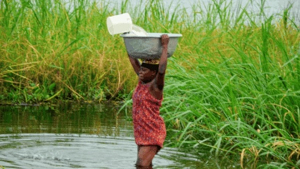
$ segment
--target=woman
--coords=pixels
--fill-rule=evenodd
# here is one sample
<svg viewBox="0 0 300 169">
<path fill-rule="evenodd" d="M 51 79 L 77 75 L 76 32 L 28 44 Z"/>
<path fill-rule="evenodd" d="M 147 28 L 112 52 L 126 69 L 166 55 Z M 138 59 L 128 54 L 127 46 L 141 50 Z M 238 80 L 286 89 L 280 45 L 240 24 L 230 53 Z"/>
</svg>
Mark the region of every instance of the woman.
<svg viewBox="0 0 300 169">
<path fill-rule="evenodd" d="M 132 114 L 134 127 L 134 131 L 135 141 L 138 147 L 138 152 L 136 166 L 139 167 L 148 167 L 152 166 L 152 160 L 159 150 L 163 147 L 163 143 L 165 139 L 166 135 L 166 131 L 165 124 L 159 112 L 163 98 L 163 93 L 164 81 L 165 73 L 167 65 L 167 56 L 169 39 L 168 35 L 165 34 L 161 36 L 162 52 L 161 56 L 159 60 L 143 60 L 142 65 L 140 65 L 140 62 L 136 59 L 129 57 L 131 63 L 133 67 L 139 78 L 138 84 L 134 92 L 132 97 L 133 101 L 133 109 Z"/>
</svg>

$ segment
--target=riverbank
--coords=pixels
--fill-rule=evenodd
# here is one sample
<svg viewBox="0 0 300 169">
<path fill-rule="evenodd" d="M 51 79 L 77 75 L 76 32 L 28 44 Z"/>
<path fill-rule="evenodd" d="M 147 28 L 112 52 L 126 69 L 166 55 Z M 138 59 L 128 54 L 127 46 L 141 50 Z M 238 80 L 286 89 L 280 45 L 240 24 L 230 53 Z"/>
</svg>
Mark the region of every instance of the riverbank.
<svg viewBox="0 0 300 169">
<path fill-rule="evenodd" d="M 119 36 L 112 36 L 108 34 L 105 23 L 108 16 L 129 11 L 135 24 L 140 26 L 149 32 L 164 32 L 179 33 L 183 35 L 173 56 L 169 58 L 163 106 L 161 112 L 166 122 L 170 141 L 167 145 L 196 150 L 203 147 L 217 156 L 234 155 L 240 154 L 241 166 L 250 168 L 279 166 L 287 168 L 299 168 L 300 144 L 299 126 L 300 122 L 299 95 L 300 85 L 299 43 L 300 39 L 299 26 L 289 18 L 289 9 L 276 14 L 282 18 L 265 17 L 263 9 L 259 14 L 263 20 L 258 22 L 253 14 L 244 9 L 237 13 L 232 13 L 229 3 L 218 3 L 217 1 L 208 8 L 209 13 L 203 13 L 198 5 L 194 7 L 194 16 L 189 15 L 179 5 L 176 13 L 172 13 L 157 0 L 149 1 L 145 9 L 131 8 L 126 0 L 120 7 L 110 9 L 106 3 L 95 4 L 83 1 L 72 1 L 74 10 L 70 11 L 62 2 L 36 1 L 34 5 L 26 2 L 19 5 L 17 1 L 1 1 L 0 16 L 0 43 L 1 47 L 0 74 L 0 102 L 27 103 L 55 102 L 59 100 L 69 100 L 95 102 L 101 102 L 105 100 L 125 100 L 124 107 L 131 106 L 130 96 L 137 80 L 128 60 L 123 41 Z"/>
</svg>

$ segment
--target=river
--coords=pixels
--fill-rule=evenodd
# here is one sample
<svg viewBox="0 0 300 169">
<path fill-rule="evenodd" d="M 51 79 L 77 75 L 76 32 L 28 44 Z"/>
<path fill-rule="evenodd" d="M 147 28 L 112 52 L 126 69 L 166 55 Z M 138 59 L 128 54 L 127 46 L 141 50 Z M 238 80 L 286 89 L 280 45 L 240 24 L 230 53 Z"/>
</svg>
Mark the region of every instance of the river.
<svg viewBox="0 0 300 169">
<path fill-rule="evenodd" d="M 249 13 L 253 13 L 255 15 L 260 15 L 262 10 L 263 10 L 267 18 L 272 15 L 282 15 L 284 10 L 288 8 L 292 5 L 292 6 L 289 12 L 290 19 L 293 19 L 295 23 L 300 24 L 300 0 L 162 0 L 164 6 L 170 8 L 170 12 L 174 12 L 179 4 L 180 8 L 184 8 L 192 14 L 193 10 L 193 6 L 197 9 L 205 11 L 209 5 L 213 4 L 214 2 L 218 3 L 225 2 L 221 4 L 227 4 L 232 2 L 233 10 L 240 12 L 241 9 L 245 8 Z M 133 7 L 138 6 L 143 6 L 148 1 L 140 0 L 129 0 L 129 6 Z M 112 2 L 108 2 L 115 6 L 119 6 L 125 0 L 116 0 Z"/>
<path fill-rule="evenodd" d="M 50 169 L 57 168 L 61 169 L 76 168 L 84 168 L 91 169 L 95 168 L 108 169 L 134 169 L 137 155 L 137 148 L 134 140 L 132 122 L 129 120 L 131 115 L 124 112 L 118 113 L 119 105 L 114 103 L 100 104 L 75 104 L 65 104 L 34 106 L 0 106 L 0 165 L 6 169 L 10 168 L 25 169 Z M 201 168 L 214 169 L 224 165 L 228 168 L 235 168 L 240 164 L 238 159 L 228 162 L 217 159 L 208 153 L 197 153 L 185 152 L 184 149 L 178 149 L 169 147 L 167 143 L 171 141 L 167 139 L 165 147 L 156 155 L 153 161 L 153 168 Z"/>
</svg>

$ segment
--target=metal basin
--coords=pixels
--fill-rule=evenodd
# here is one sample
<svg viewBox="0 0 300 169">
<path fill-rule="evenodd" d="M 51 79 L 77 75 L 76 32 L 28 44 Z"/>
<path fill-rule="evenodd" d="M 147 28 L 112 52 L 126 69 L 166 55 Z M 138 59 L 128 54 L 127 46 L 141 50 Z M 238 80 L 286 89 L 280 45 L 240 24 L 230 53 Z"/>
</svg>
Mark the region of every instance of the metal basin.
<svg viewBox="0 0 300 169">
<path fill-rule="evenodd" d="M 128 34 L 124 33 L 126 34 L 122 34 L 119 36 L 123 37 L 127 52 L 130 56 L 130 57 L 138 59 L 159 59 L 161 55 L 162 51 L 161 40 L 161 35 L 166 34 L 164 33 L 147 33 L 147 36 L 139 36 Z M 168 46 L 168 57 L 172 56 L 176 48 L 178 42 L 178 38 L 182 37 L 182 35 L 180 34 L 176 34 L 166 33 L 169 37 L 170 38 Z"/>
</svg>

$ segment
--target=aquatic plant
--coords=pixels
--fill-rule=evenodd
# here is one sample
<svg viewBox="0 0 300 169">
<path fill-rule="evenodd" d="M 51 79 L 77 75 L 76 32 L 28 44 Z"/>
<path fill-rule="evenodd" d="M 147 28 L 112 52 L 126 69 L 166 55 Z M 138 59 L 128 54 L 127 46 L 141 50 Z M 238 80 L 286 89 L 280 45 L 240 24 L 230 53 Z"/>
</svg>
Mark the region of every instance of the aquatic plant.
<svg viewBox="0 0 300 169">
<path fill-rule="evenodd" d="M 127 61 L 126 52 L 121 38 L 109 35 L 106 28 L 106 18 L 111 15 L 117 13 L 116 9 L 110 9 L 107 2 L 101 1 L 98 3 L 84 0 L 67 2 L 58 0 L 52 1 L 7 1 L 5 0 L 0 2 L 0 25 L 1 39 L 0 84 L 1 96 L 0 98 L 16 102 L 36 102 L 47 101 L 55 98 L 59 99 L 86 100 L 97 100 L 101 101 L 107 97 L 118 97 L 118 93 L 128 93 L 132 88 L 132 83 L 135 79 L 131 78 L 132 75 Z"/>
<path fill-rule="evenodd" d="M 176 57 L 170 59 L 172 66 L 169 70 L 166 82 L 164 105 L 162 111 L 168 125 L 170 138 L 177 141 L 169 143 L 180 147 L 189 148 L 201 152 L 211 152 L 217 156 L 232 155 L 240 152 L 240 164 L 242 168 L 276 167 L 285 167 L 290 168 L 299 166 L 300 150 L 299 134 L 300 130 L 299 75 L 299 30 L 291 19 L 288 23 L 270 16 L 260 21 L 251 20 L 252 15 L 243 8 L 236 19 L 231 15 L 230 5 L 215 2 L 214 5 L 207 7 L 211 10 L 207 13 L 215 15 L 207 18 L 201 17 L 197 23 L 200 27 L 192 27 L 184 31 L 180 47 L 176 53 Z M 219 21 L 220 22 L 211 22 L 212 17 Z M 193 9 L 203 12 L 197 6 Z M 250 19 L 251 23 L 246 24 Z"/>
</svg>

